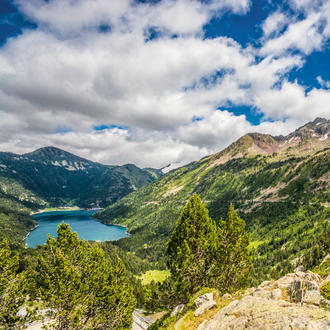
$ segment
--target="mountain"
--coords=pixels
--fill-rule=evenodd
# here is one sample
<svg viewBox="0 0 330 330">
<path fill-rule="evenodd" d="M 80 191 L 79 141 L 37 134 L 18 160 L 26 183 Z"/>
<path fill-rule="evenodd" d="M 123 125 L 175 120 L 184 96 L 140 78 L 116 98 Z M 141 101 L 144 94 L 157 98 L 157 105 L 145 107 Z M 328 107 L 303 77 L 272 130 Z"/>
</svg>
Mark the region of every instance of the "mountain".
<svg viewBox="0 0 330 330">
<path fill-rule="evenodd" d="M 156 170 L 143 170 L 131 164 L 120 166 L 108 166 L 93 162 L 57 148 L 53 147 L 44 147 L 33 152 L 20 155 L 2 152 L 0 154 L 0 186 L 3 192 L 17 197 L 23 201 L 26 195 L 26 202 L 38 202 L 42 205 L 47 203 L 54 206 L 72 204 L 84 207 L 102 207 L 110 204 L 132 191 L 155 180 L 159 175 Z M 19 187 L 19 193 L 13 189 L 14 186 Z"/>
<path fill-rule="evenodd" d="M 134 252 L 139 256 L 155 263 L 156 267 L 165 267 L 166 259 L 164 252 L 165 243 L 170 236 L 181 210 L 193 192 L 197 192 L 207 207 L 212 218 L 217 221 L 225 217 L 230 201 L 246 221 L 247 228 L 251 235 L 251 246 L 254 257 L 254 280 L 257 282 L 267 277 L 279 277 L 301 263 L 309 267 L 318 262 L 324 252 L 319 245 L 319 237 L 326 235 L 329 231 L 330 210 L 329 205 L 330 157 L 329 120 L 318 118 L 285 137 L 254 133 L 245 135 L 219 153 L 209 156 L 168 173 L 156 181 L 130 194 L 108 207 L 96 215 L 102 222 L 126 225 L 131 234 L 130 238 L 121 240 L 116 243 L 125 250 Z"/>
<path fill-rule="evenodd" d="M 5 236 L 12 242 L 19 242 L 36 224 L 35 220 L 29 215 L 33 210 L 48 206 L 77 205 L 81 207 L 101 207 L 111 204 L 127 194 L 157 179 L 161 174 L 157 169 L 141 169 L 131 164 L 120 166 L 109 166 L 87 160 L 65 151 L 54 147 L 45 147 L 30 153 L 20 155 L 6 152 L 0 152 L 0 239 Z"/>
</svg>

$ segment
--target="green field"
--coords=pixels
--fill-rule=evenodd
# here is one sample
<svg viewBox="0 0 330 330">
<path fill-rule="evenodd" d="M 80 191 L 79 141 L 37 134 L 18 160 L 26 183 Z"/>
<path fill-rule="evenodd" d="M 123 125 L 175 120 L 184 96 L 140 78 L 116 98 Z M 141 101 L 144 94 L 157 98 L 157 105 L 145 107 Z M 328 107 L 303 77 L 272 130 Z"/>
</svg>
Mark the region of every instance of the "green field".
<svg viewBox="0 0 330 330">
<path fill-rule="evenodd" d="M 139 279 L 141 279 L 143 285 L 145 285 L 151 283 L 152 281 L 159 282 L 163 282 L 169 275 L 170 277 L 170 271 L 168 270 L 150 270 L 140 276 L 136 277 Z"/>
</svg>

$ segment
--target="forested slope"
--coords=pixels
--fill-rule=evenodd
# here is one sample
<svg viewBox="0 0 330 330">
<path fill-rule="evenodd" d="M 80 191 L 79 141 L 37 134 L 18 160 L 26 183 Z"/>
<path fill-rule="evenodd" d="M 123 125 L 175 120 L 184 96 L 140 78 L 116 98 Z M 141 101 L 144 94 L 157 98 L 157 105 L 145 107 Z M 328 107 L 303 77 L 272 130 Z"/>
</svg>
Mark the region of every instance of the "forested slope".
<svg viewBox="0 0 330 330">
<path fill-rule="evenodd" d="M 153 262 L 158 267 L 165 267 L 164 246 L 172 232 L 180 211 L 192 193 L 197 192 L 206 204 L 213 219 L 218 220 L 225 217 L 230 202 L 232 202 L 242 218 L 246 220 L 248 230 L 251 234 L 251 246 L 254 250 L 254 278 L 275 277 L 285 273 L 299 264 L 307 264 L 311 267 L 318 262 L 328 248 L 326 238 L 328 234 L 330 213 L 329 204 L 330 155 L 329 150 L 330 142 L 328 137 L 329 120 L 317 119 L 285 137 L 274 137 L 262 134 L 247 134 L 221 152 L 173 171 L 156 181 L 125 197 L 98 214 L 99 219 L 106 223 L 125 224 L 133 236 L 118 242 L 119 246 Z"/>
</svg>

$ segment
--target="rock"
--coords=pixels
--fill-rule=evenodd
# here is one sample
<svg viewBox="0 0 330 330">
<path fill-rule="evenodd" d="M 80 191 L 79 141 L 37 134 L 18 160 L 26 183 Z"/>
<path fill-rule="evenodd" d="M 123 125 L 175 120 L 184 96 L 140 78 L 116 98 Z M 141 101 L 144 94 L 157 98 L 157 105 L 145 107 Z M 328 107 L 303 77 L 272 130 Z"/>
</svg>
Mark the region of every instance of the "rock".
<svg viewBox="0 0 330 330">
<path fill-rule="evenodd" d="M 282 296 L 282 292 L 281 289 L 275 289 L 271 291 L 270 294 L 270 298 L 275 300 L 279 300 Z"/>
<path fill-rule="evenodd" d="M 322 298 L 322 297 L 319 290 L 308 290 L 310 291 L 306 291 L 305 295 L 303 297 L 301 302 L 307 304 L 313 304 L 318 306 L 319 305 Z"/>
<path fill-rule="evenodd" d="M 295 267 L 297 268 L 293 271 L 296 273 L 297 272 L 302 272 L 303 270 L 303 266 L 299 265 L 301 266 Z"/>
<path fill-rule="evenodd" d="M 307 291 L 318 290 L 319 288 L 318 284 L 317 283 L 313 281 L 297 279 L 298 280 L 293 281 L 288 288 L 288 292 L 291 300 L 295 301 L 296 302 L 301 302 Z"/>
<path fill-rule="evenodd" d="M 320 301 L 320 306 L 326 309 L 330 310 L 330 300 L 325 299 L 322 297 Z"/>
<path fill-rule="evenodd" d="M 262 297 L 266 299 L 270 299 L 271 297 L 271 291 L 267 291 L 259 287 L 254 291 L 253 296 L 256 297 Z"/>
<path fill-rule="evenodd" d="M 225 294 L 221 297 L 224 299 L 232 299 L 232 296 L 228 293 Z"/>
<path fill-rule="evenodd" d="M 272 282 L 270 281 L 264 281 L 258 286 L 262 288 L 269 287 L 270 286 Z"/>
<path fill-rule="evenodd" d="M 156 321 L 144 315 L 145 312 L 143 310 L 135 309 L 133 313 L 133 319 L 132 330 L 146 330 Z"/>
<path fill-rule="evenodd" d="M 267 299 L 263 297 L 247 296 L 239 300 L 234 301 L 227 306 L 218 311 L 212 319 L 200 325 L 199 330 L 255 329 L 318 329 L 322 330 L 330 328 L 330 312 L 324 309 L 316 308 L 309 305 L 304 305 L 288 303 L 283 305 L 284 302 L 280 300 Z"/>
<path fill-rule="evenodd" d="M 290 285 L 295 279 L 295 278 L 294 274 L 287 274 L 287 275 L 279 279 L 275 282 L 275 285 L 280 288 L 288 288 Z"/>
<path fill-rule="evenodd" d="M 330 281 L 330 275 L 327 276 L 327 277 L 320 282 L 320 286 L 321 286 L 325 283 L 329 281 Z"/>
<path fill-rule="evenodd" d="M 170 315 L 171 317 L 175 317 L 179 314 L 180 314 L 184 312 L 186 308 L 185 304 L 180 304 L 176 306 L 173 310 Z"/>
<path fill-rule="evenodd" d="M 205 311 L 210 309 L 217 305 L 213 297 L 213 292 L 210 293 L 207 293 L 197 298 L 194 302 L 197 308 L 194 313 L 195 318 L 196 317 L 204 313 Z"/>
</svg>

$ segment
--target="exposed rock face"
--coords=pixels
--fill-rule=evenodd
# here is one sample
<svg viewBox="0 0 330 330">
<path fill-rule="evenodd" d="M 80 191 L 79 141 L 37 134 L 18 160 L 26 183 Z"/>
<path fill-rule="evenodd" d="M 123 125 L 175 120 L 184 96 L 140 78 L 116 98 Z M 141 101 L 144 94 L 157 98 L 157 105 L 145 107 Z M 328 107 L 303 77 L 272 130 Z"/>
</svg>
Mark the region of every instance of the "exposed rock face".
<svg viewBox="0 0 330 330">
<path fill-rule="evenodd" d="M 323 309 L 316 308 L 309 305 L 302 306 L 285 301 L 269 299 L 263 297 L 247 296 L 239 300 L 234 301 L 219 311 L 211 320 L 200 327 L 200 330 L 240 329 L 318 329 L 322 330 L 330 328 L 330 312 Z"/>
<path fill-rule="evenodd" d="M 144 311 L 136 309 L 133 313 L 133 321 L 132 330 L 147 330 L 155 321 L 148 317 L 144 315 Z"/>
<path fill-rule="evenodd" d="M 179 314 L 183 313 L 185 311 L 186 307 L 186 305 L 185 304 L 181 304 L 177 306 L 176 306 L 171 313 L 171 317 L 177 316 Z"/>
<path fill-rule="evenodd" d="M 213 296 L 213 292 L 209 293 L 207 293 L 203 295 L 202 295 L 195 300 L 195 304 L 197 308 L 194 313 L 195 318 L 196 317 L 204 313 L 205 311 L 210 309 L 216 306 L 216 301 L 215 301 Z"/>
<path fill-rule="evenodd" d="M 330 302 L 323 298 L 320 293 L 319 288 L 321 281 L 320 276 L 309 271 L 305 272 L 297 270 L 296 273 L 288 274 L 276 281 L 265 281 L 256 289 L 251 288 L 246 291 L 241 300 L 235 300 L 225 307 L 218 311 L 212 319 L 204 321 L 199 325 L 198 330 L 245 329 L 322 329 L 330 329 L 330 312 L 328 309 Z"/>
</svg>

